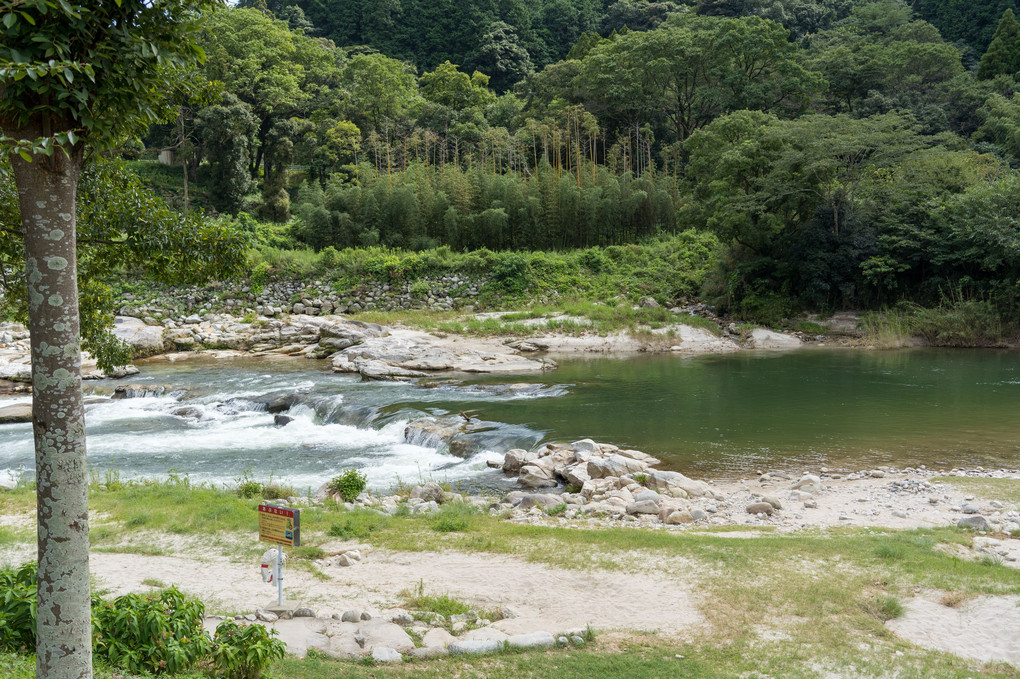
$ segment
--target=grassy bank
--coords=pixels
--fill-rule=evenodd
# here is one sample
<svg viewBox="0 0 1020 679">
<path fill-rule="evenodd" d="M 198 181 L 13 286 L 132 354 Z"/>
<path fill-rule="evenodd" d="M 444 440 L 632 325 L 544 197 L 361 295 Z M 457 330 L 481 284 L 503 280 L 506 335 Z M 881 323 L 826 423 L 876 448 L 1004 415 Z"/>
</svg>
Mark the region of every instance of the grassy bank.
<svg viewBox="0 0 1020 679">
<path fill-rule="evenodd" d="M 584 572 L 601 568 L 599 579 L 649 573 L 676 579 L 678 586 L 692 588 L 705 623 L 659 635 L 627 633 L 600 634 L 592 644 L 579 648 L 418 662 L 397 667 L 371 667 L 316 655 L 304 660 L 289 658 L 274 666 L 275 677 L 301 679 L 333 677 L 586 677 L 601 672 L 616 677 L 806 677 L 829 676 L 967 677 L 971 676 L 1018 677 L 1017 669 L 1006 665 L 984 666 L 942 653 L 920 649 L 890 634 L 882 623 L 903 614 L 905 603 L 919 592 L 933 592 L 951 606 L 981 595 L 1020 594 L 1017 572 L 993 560 L 964 561 L 946 552 L 946 547 L 970 544 L 971 534 L 953 528 L 908 531 L 849 529 L 780 534 L 765 530 L 735 536 L 726 530 L 668 531 L 629 527 L 606 528 L 581 522 L 540 525 L 512 522 L 456 502 L 431 515 L 390 515 L 331 506 L 303 510 L 303 544 L 295 565 L 328 580 L 313 563 L 328 550 L 352 543 L 401 552 L 451 551 L 496 556 Z M 254 541 L 256 499 L 244 499 L 229 490 L 193 487 L 182 478 L 159 483 L 96 485 L 92 495 L 94 549 L 142 555 L 165 554 L 160 545 L 173 543 L 176 550 L 212 549 L 247 565 L 263 549 Z M 28 518 L 35 502 L 30 488 L 0 495 L 0 514 Z M 0 655 L 0 667 L 15 679 L 30 676 L 29 661 Z M 25 528 L 9 529 L 1 546 L 30 545 L 34 537 L 26 522 Z M 1015 498 L 1016 486 L 974 487 L 971 492 Z M 635 601 L 654 620 L 656 601 Z"/>
</svg>

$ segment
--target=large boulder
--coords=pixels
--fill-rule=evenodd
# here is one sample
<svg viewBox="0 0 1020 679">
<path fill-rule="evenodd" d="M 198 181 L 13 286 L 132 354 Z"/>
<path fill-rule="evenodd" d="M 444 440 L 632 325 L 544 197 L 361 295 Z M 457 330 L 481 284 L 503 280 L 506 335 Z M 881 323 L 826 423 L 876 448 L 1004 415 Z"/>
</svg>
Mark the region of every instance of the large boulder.
<svg viewBox="0 0 1020 679">
<path fill-rule="evenodd" d="M 368 378 L 385 377 L 422 377 L 430 372 L 443 371 L 474 372 L 480 373 L 540 371 L 550 368 L 550 362 L 527 359 L 512 353 L 482 351 L 468 347 L 452 346 L 433 336 L 420 332 L 407 330 L 392 333 L 385 337 L 369 337 L 359 344 L 344 349 L 332 357 L 333 370 L 339 372 L 357 372 Z"/>
<path fill-rule="evenodd" d="M 160 353 L 165 350 L 164 331 L 163 326 L 151 326 L 136 318 L 123 316 L 116 316 L 112 331 L 113 335 L 131 347 L 133 357 L 144 357 Z"/>
<path fill-rule="evenodd" d="M 592 458 L 588 460 L 586 471 L 591 479 L 597 479 L 611 476 L 618 477 L 626 474 L 641 473 L 648 469 L 649 464 L 617 454 L 604 458 Z"/>
<path fill-rule="evenodd" d="M 27 423 L 32 421 L 32 403 L 25 403 L 23 404 L 17 404 L 4 407 L 0 407 L 0 424 Z"/>
<path fill-rule="evenodd" d="M 722 495 L 713 489 L 705 482 L 692 480 L 678 472 L 655 470 L 649 470 L 645 482 L 648 487 L 658 491 L 681 497 L 707 497 L 717 500 L 726 499 Z"/>
<path fill-rule="evenodd" d="M 553 487 L 557 485 L 557 481 L 553 470 L 544 466 L 540 466 L 536 464 L 528 464 L 521 467 L 518 479 L 518 483 L 526 488 L 534 488 Z"/>
<path fill-rule="evenodd" d="M 750 344 L 753 348 L 777 350 L 799 348 L 803 342 L 797 337 L 775 332 L 761 328 L 757 328 L 751 331 L 750 340 Z"/>
<path fill-rule="evenodd" d="M 404 439 L 408 444 L 437 448 L 447 443 L 456 435 L 462 432 L 466 424 L 463 418 L 436 418 L 428 417 L 409 422 L 404 428 Z"/>
</svg>

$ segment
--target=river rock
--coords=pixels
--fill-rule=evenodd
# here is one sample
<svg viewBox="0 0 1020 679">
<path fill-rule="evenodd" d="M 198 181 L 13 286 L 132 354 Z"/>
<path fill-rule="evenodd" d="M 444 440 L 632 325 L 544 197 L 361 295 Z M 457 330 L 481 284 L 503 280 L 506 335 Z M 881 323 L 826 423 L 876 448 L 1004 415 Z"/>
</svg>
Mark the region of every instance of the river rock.
<svg viewBox="0 0 1020 679">
<path fill-rule="evenodd" d="M 966 528 L 979 531 L 988 531 L 990 527 L 986 518 L 980 515 L 975 515 L 973 516 L 968 516 L 960 519 L 957 524 L 959 528 Z"/>
<path fill-rule="evenodd" d="M 423 485 L 416 486 L 412 489 L 410 497 L 421 499 L 425 502 L 433 501 L 437 503 L 442 503 L 443 491 L 439 484 L 431 481 Z"/>
<path fill-rule="evenodd" d="M 588 460 L 586 470 L 590 478 L 597 479 L 613 476 L 618 477 L 625 474 L 645 472 L 649 465 L 632 458 L 615 454 L 605 458 L 592 458 Z"/>
<path fill-rule="evenodd" d="M 627 505 L 626 510 L 627 514 L 633 515 L 644 514 L 653 514 L 657 515 L 659 512 L 659 504 L 653 500 L 640 500 Z"/>
<path fill-rule="evenodd" d="M 25 403 L 23 404 L 16 404 L 10 406 L 0 407 L 0 424 L 29 423 L 32 421 L 32 403 Z"/>
<path fill-rule="evenodd" d="M 426 647 L 444 647 L 453 642 L 457 641 L 457 638 L 444 629 L 439 627 L 431 629 L 422 636 L 422 644 Z"/>
<path fill-rule="evenodd" d="M 532 488 L 555 487 L 557 484 L 553 470 L 534 464 L 529 464 L 521 467 L 518 479 L 518 483 L 526 488 Z"/>
<path fill-rule="evenodd" d="M 408 654 L 411 658 L 425 660 L 441 657 L 445 657 L 449 655 L 449 649 L 445 646 L 427 646 L 412 649 Z"/>
<path fill-rule="evenodd" d="M 645 485 L 655 490 L 679 497 L 706 497 L 721 501 L 725 499 L 721 494 L 716 491 L 707 483 L 703 481 L 695 481 L 678 472 L 649 469 L 646 473 Z"/>
<path fill-rule="evenodd" d="M 752 347 L 756 349 L 770 349 L 774 350 L 783 349 L 794 349 L 800 347 L 802 343 L 800 339 L 794 336 L 775 332 L 761 328 L 755 328 L 751 333 L 749 342 Z"/>
<path fill-rule="evenodd" d="M 464 640 L 451 643 L 448 647 L 449 651 L 452 655 L 471 654 L 478 654 L 491 653 L 499 650 L 502 644 L 498 641 L 492 640 Z"/>
<path fill-rule="evenodd" d="M 537 453 L 530 453 L 522 449 L 510 449 L 505 455 L 502 468 L 505 473 L 514 474 L 518 473 L 523 465 L 527 462 L 538 458 Z"/>
<path fill-rule="evenodd" d="M 258 404 L 264 405 L 267 412 L 274 414 L 281 413 L 287 411 L 295 405 L 305 402 L 308 398 L 308 394 L 288 391 L 278 391 L 250 398 L 249 400 Z"/>
<path fill-rule="evenodd" d="M 770 516 L 774 513 L 775 509 L 772 505 L 767 502 L 758 502 L 747 505 L 745 509 L 748 514 L 762 514 Z"/>
<path fill-rule="evenodd" d="M 371 651 L 371 656 L 374 661 L 378 663 L 399 663 L 403 661 L 402 655 L 393 648 L 385 647 L 376 647 Z"/>
<path fill-rule="evenodd" d="M 401 653 L 409 651 L 414 647 L 414 642 L 404 629 L 395 623 L 373 620 L 362 622 L 359 628 L 359 633 L 365 637 L 365 643 L 364 648 L 367 650 L 382 647 L 392 648 Z"/>
<path fill-rule="evenodd" d="M 477 372 L 481 373 L 542 371 L 554 366 L 550 362 L 527 359 L 513 353 L 488 352 L 471 349 L 455 349 L 443 344 L 436 337 L 417 331 L 402 331 L 392 333 L 384 338 L 371 336 L 356 346 L 347 348 L 335 354 L 332 361 L 334 372 L 358 372 L 365 376 L 423 376 L 429 372 L 442 371 Z"/>
<path fill-rule="evenodd" d="M 133 357 L 143 357 L 157 354 L 165 351 L 164 334 L 162 326 L 149 325 L 137 318 L 122 316 L 116 316 L 112 333 L 116 338 L 125 343 L 131 348 Z"/>
<path fill-rule="evenodd" d="M 550 508 L 563 503 L 562 497 L 557 495 L 537 493 L 533 493 L 525 495 L 514 505 L 519 508 L 525 510 L 535 507 L 542 509 Z"/>
<path fill-rule="evenodd" d="M 13 382 L 31 382 L 31 366 L 26 357 L 24 364 L 19 361 L 15 361 L 4 363 L 0 363 L 0 379 Z"/>
<path fill-rule="evenodd" d="M 666 518 L 664 522 L 669 525 L 677 525 L 693 523 L 695 520 L 691 512 L 684 510 L 678 510 L 670 513 Z"/>
<path fill-rule="evenodd" d="M 414 445 L 437 448 L 448 442 L 456 435 L 462 432 L 466 423 L 464 419 L 459 417 L 453 418 L 435 418 L 429 417 L 415 420 L 407 424 L 404 430 L 405 442 Z"/>
<path fill-rule="evenodd" d="M 802 478 L 792 485 L 792 489 L 816 495 L 820 494 L 822 490 L 821 480 L 818 476 L 810 474 L 805 474 Z"/>
<path fill-rule="evenodd" d="M 546 648 L 554 646 L 556 641 L 551 633 L 540 631 L 529 633 L 510 636 L 507 640 L 507 645 L 514 648 Z"/>
</svg>

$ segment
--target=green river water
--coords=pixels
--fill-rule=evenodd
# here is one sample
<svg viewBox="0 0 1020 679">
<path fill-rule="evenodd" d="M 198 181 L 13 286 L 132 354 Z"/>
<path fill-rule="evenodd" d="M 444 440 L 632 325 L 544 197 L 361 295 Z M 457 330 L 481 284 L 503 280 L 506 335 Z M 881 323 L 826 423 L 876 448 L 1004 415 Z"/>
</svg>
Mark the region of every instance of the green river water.
<svg viewBox="0 0 1020 679">
<path fill-rule="evenodd" d="M 1020 465 L 1020 354 L 1014 351 L 976 350 L 923 350 L 867 351 L 817 349 L 783 353 L 753 353 L 685 358 L 666 356 L 565 361 L 541 381 L 571 385 L 564 396 L 551 399 L 505 401 L 477 406 L 485 419 L 528 425 L 547 431 L 547 437 L 571 440 L 582 436 L 636 448 L 662 457 L 669 467 L 707 474 L 743 473 L 771 467 L 820 464 L 849 469 L 882 464 L 911 465 Z"/>
</svg>

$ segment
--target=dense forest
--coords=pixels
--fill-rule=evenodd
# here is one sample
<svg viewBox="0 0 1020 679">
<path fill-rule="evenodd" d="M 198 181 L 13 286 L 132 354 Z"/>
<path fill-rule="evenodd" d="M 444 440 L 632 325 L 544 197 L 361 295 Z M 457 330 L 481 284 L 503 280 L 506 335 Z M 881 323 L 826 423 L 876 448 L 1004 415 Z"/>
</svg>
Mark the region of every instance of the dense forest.
<svg viewBox="0 0 1020 679">
<path fill-rule="evenodd" d="M 297 0 L 248 0 L 204 16 L 201 40 L 208 59 L 186 95 L 177 95 L 170 123 L 152 128 L 143 141 L 148 150 L 172 148 L 189 181 L 207 186 L 209 209 L 287 224 L 291 244 L 317 249 L 381 245 L 412 250 L 432 248 L 522 250 L 604 247 L 697 230 L 720 240 L 719 269 L 706 281 L 705 296 L 724 308 L 753 315 L 766 308 L 878 306 L 906 299 L 932 304 L 947 296 L 991 300 L 1002 312 L 1015 315 L 1020 287 L 1020 97 L 1020 30 L 1014 0 L 691 0 L 680 2 L 577 0 Z"/>
</svg>

